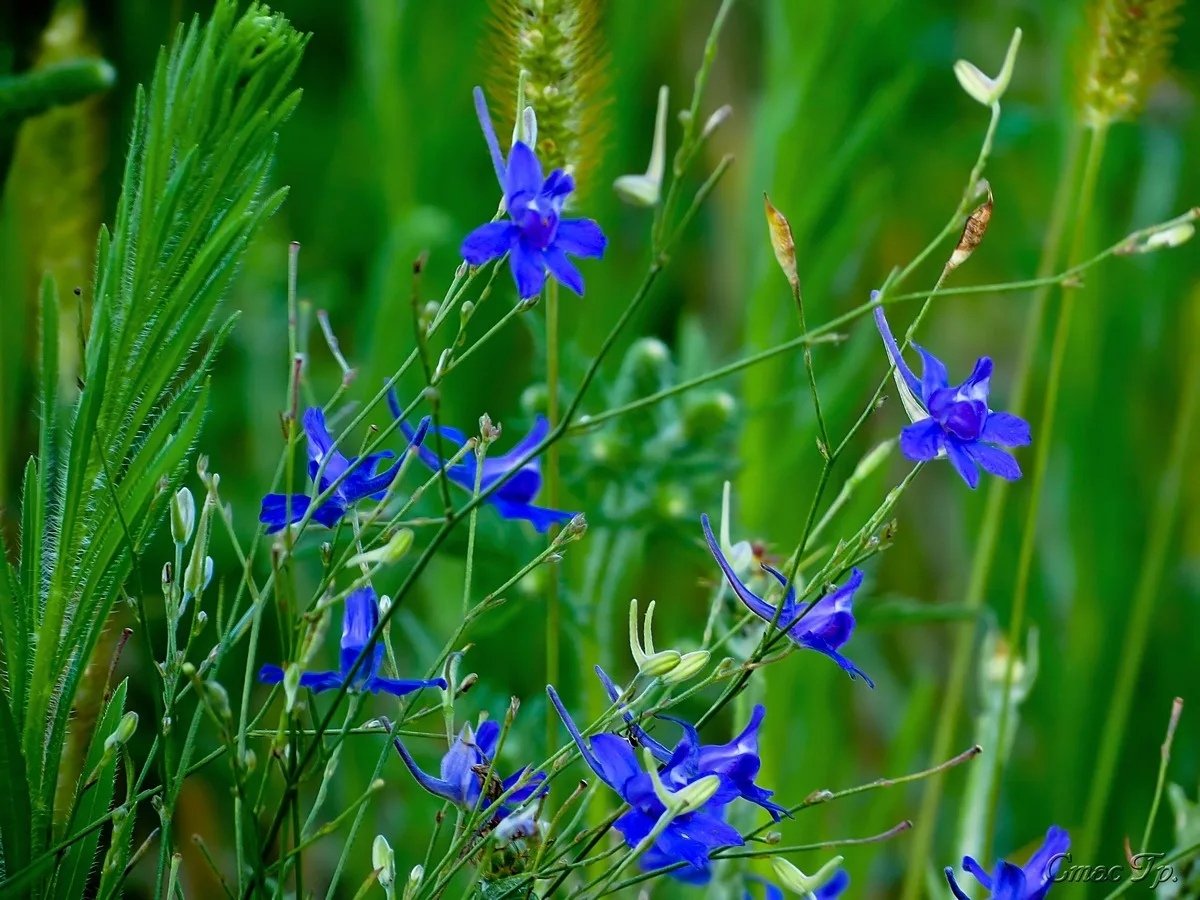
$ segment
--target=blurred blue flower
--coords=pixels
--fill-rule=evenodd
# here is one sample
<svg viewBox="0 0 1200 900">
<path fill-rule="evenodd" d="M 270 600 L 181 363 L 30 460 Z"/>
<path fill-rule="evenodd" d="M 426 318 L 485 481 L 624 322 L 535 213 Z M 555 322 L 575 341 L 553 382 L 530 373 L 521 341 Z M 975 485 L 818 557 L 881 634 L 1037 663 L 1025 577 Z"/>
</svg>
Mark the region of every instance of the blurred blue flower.
<svg viewBox="0 0 1200 900">
<path fill-rule="evenodd" d="M 475 809 L 480 802 L 484 779 L 493 763 L 500 731 L 499 724 L 488 719 L 475 730 L 466 724 L 440 762 L 440 777 L 432 776 L 421 769 L 399 738 L 394 739 L 394 746 L 408 769 L 424 789 L 465 809 Z M 516 809 L 543 791 L 544 773 L 536 772 L 529 779 L 527 783 L 512 793 L 498 810 L 494 821 L 504 819 Z M 489 801 L 512 788 L 530 771 L 528 766 L 499 782 L 499 791 L 494 784 L 489 794 Z"/>
<path fill-rule="evenodd" d="M 817 900 L 834 900 L 842 895 L 848 886 L 850 881 L 848 873 L 841 869 L 831 880 L 810 895 Z M 763 886 L 763 900 L 784 900 L 785 895 L 780 887 L 758 876 L 750 875 L 747 879 Z M 755 900 L 754 893 L 748 888 L 744 894 L 744 900 Z"/>
<path fill-rule="evenodd" d="M 576 513 L 539 507 L 531 504 L 541 487 L 540 461 L 534 458 L 524 464 L 486 500 L 506 519 L 522 519 L 531 522 L 537 531 L 544 532 L 552 525 L 570 521 Z M 512 472 L 523 457 L 544 440 L 549 432 L 549 423 L 544 417 L 538 416 L 531 431 L 506 454 L 485 457 L 480 478 L 480 490 L 485 490 Z M 478 459 L 469 451 L 461 460 L 445 469 L 448 479 L 469 491 L 474 492 Z M 463 447 L 468 439 L 464 432 L 443 425 L 437 431 L 443 439 L 453 444 L 451 455 Z M 444 464 L 435 450 L 422 444 L 418 452 L 423 463 L 436 473 Z M 396 395 L 389 393 L 389 402 L 393 413 L 398 419 L 402 413 Z M 415 437 L 416 432 L 403 420 L 400 425 L 406 436 Z"/>
<path fill-rule="evenodd" d="M 584 283 L 581 275 L 567 256 L 601 258 L 605 250 L 606 239 L 598 224 L 591 219 L 560 219 L 564 203 L 574 188 L 574 179 L 559 168 L 543 178 L 540 164 L 533 150 L 521 141 L 514 141 L 506 164 L 502 155 L 481 88 L 476 87 L 474 93 L 476 110 L 504 197 L 504 206 L 510 219 L 488 222 L 473 231 L 463 241 L 461 252 L 466 262 L 477 266 L 507 254 L 521 299 L 537 296 L 544 286 L 547 270 L 560 282 L 578 295 L 583 295 Z"/>
<path fill-rule="evenodd" d="M 992 360 L 986 356 L 978 360 L 971 375 L 959 385 L 950 387 L 947 369 L 941 361 L 923 348 L 913 344 L 923 361 L 923 377 L 919 380 L 904 360 L 881 307 L 876 306 L 874 316 L 888 355 L 896 369 L 898 385 L 913 423 L 901 431 L 900 447 L 906 457 L 914 461 L 927 461 L 946 456 L 970 488 L 975 489 L 979 481 L 979 468 L 1010 481 L 1020 479 L 1021 469 L 1011 454 L 997 448 L 1029 445 L 1031 440 L 1029 423 L 1014 414 L 992 411 L 988 405 L 989 383 L 993 368 Z"/>
<path fill-rule="evenodd" d="M 308 672 L 301 674 L 300 685 L 316 693 L 337 688 L 349 681 L 350 690 L 377 693 L 381 691 L 398 696 L 402 696 L 424 687 L 447 688 L 443 678 L 427 680 L 404 680 L 382 677 L 378 674 L 385 648 L 381 642 L 376 642 L 351 679 L 350 674 L 355 662 L 366 646 L 379 621 L 378 601 L 373 588 L 365 587 L 353 591 L 346 597 L 340 655 L 340 669 L 336 671 Z M 270 685 L 284 681 L 284 669 L 274 665 L 264 665 L 259 674 L 259 680 Z"/>
<path fill-rule="evenodd" d="M 971 874 L 990 894 L 991 900 L 1043 900 L 1054 883 L 1053 879 L 1059 868 L 1070 845 L 1070 838 L 1065 830 L 1057 826 L 1051 826 L 1048 830 L 1043 844 L 1032 856 L 1023 868 L 1003 860 L 997 863 L 993 872 L 990 876 L 974 858 L 967 856 L 962 859 L 962 868 Z M 956 883 L 952 867 L 946 867 L 945 876 L 953 893 L 958 900 L 972 900 Z"/>
<path fill-rule="evenodd" d="M 353 503 L 366 498 L 381 499 L 399 470 L 400 460 L 384 471 L 375 473 L 379 463 L 395 455 L 390 451 L 349 458 L 333 447 L 334 441 L 327 428 L 324 413 L 319 407 L 306 409 L 301 419 L 308 446 L 308 472 L 310 480 L 316 480 L 323 459 L 326 463 L 315 493 L 322 494 L 344 473 L 344 478 L 329 497 L 314 510 L 311 519 L 332 529 Z M 262 499 L 259 521 L 268 526 L 267 533 L 272 534 L 303 519 L 313 500 L 307 495 L 270 493 Z M 417 429 L 407 433 L 411 444 L 419 446 L 430 424 L 427 418 L 422 420 Z"/>
<path fill-rule="evenodd" d="M 851 608 L 855 593 L 862 584 L 863 572 L 855 567 L 848 581 L 820 599 L 805 613 L 805 605 L 798 603 L 794 586 L 789 587 L 776 620 L 776 608 L 754 593 L 741 581 L 724 555 L 714 535 L 707 515 L 702 513 L 701 522 L 710 550 L 738 599 L 751 611 L 768 623 L 775 621 L 779 628 L 787 627 L 789 636 L 795 643 L 828 656 L 852 677 L 861 677 L 873 689 L 873 681 L 856 665 L 838 652 L 854 633 L 855 621 Z M 787 579 L 775 569 L 763 563 L 762 568 L 783 586 L 787 586 Z"/>
<path fill-rule="evenodd" d="M 585 740 L 566 710 L 554 688 L 548 687 L 547 692 L 560 717 L 590 768 L 632 808 L 615 821 L 614 826 L 632 849 L 649 835 L 666 811 L 666 807 L 656 791 L 651 775 L 643 770 L 631 744 L 617 735 L 602 733 Z M 725 808 L 732 796 L 722 787 L 698 808 L 676 815 L 642 857 L 640 863 L 643 869 L 652 870 L 681 863 L 685 864 L 670 873 L 673 878 L 690 883 L 703 884 L 711 878 L 710 853 L 718 848 L 744 845 L 741 834 L 724 820 Z M 689 778 L 684 757 L 695 749 L 682 743 L 658 774 L 668 789 L 675 793 L 704 776 Z"/>
<path fill-rule="evenodd" d="M 762 765 L 758 750 L 758 731 L 765 715 L 765 708 L 760 704 L 754 707 L 749 722 L 740 734 L 726 745 L 701 745 L 695 726 L 684 720 L 667 716 L 659 717 L 679 725 L 684 734 L 674 751 L 670 751 L 638 725 L 633 714 L 622 705 L 621 712 L 629 727 L 632 744 L 647 747 L 658 761 L 668 765 L 660 773 L 663 782 L 669 789 L 678 789 L 708 774 L 721 777 L 721 786 L 712 801 L 724 804 L 740 797 L 765 809 L 777 822 L 787 809 L 769 800 L 773 793 L 753 783 Z M 617 704 L 622 692 L 601 667 L 596 666 L 596 671 L 611 701 Z"/>
</svg>

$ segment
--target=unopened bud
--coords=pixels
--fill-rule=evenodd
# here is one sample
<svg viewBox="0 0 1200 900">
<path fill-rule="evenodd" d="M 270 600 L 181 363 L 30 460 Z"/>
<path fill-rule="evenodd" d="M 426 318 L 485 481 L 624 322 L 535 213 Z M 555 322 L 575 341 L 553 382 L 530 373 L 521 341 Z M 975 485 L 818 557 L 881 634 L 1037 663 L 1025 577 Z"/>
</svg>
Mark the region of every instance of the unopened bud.
<svg viewBox="0 0 1200 900">
<path fill-rule="evenodd" d="M 178 490 L 172 499 L 170 510 L 172 538 L 175 544 L 181 547 L 189 541 L 193 533 L 195 521 L 195 500 L 189 488 L 183 487 Z"/>
<path fill-rule="evenodd" d="M 485 413 L 479 419 L 480 436 L 484 445 L 490 444 L 499 438 L 502 433 L 502 425 L 494 423 L 489 414 Z"/>
<path fill-rule="evenodd" d="M 731 116 L 733 109 L 732 105 L 727 104 L 722 106 L 710 115 L 703 128 L 701 134 L 701 140 L 706 140 Z"/>
<path fill-rule="evenodd" d="M 702 807 L 715 795 L 721 784 L 721 777 L 714 774 L 705 776 L 690 784 L 675 793 L 674 796 L 681 807 L 681 812 L 692 812 Z"/>
<path fill-rule="evenodd" d="M 418 864 L 412 868 L 409 875 L 407 884 L 405 888 L 404 896 L 407 900 L 415 895 L 424 878 L 424 867 Z"/>
<path fill-rule="evenodd" d="M 204 689 L 207 702 L 212 711 L 220 722 L 229 722 L 232 717 L 228 692 L 220 683 L 214 680 L 204 682 Z"/>
<path fill-rule="evenodd" d="M 800 287 L 793 234 L 788 220 L 770 201 L 768 195 L 764 192 L 764 205 L 771 244 L 777 261 L 794 292 L 799 292 Z"/>
<path fill-rule="evenodd" d="M 414 539 L 414 535 L 411 529 L 404 528 L 399 530 L 382 546 L 356 555 L 346 562 L 346 567 L 353 567 L 363 565 L 391 565 L 402 559 L 412 547 Z"/>
<path fill-rule="evenodd" d="M 294 708 L 300 684 L 301 672 L 299 665 L 293 662 L 286 667 L 284 673 L 283 683 L 285 695 L 285 710 L 290 713 Z"/>
<path fill-rule="evenodd" d="M 653 207 L 659 203 L 665 167 L 666 118 L 669 104 L 669 91 L 665 85 L 660 88 L 650 160 L 645 173 L 625 175 L 616 179 L 613 186 L 619 198 L 632 205 L 644 207 Z"/>
<path fill-rule="evenodd" d="M 1010 82 L 1022 35 L 1021 28 L 1016 28 L 1012 37 L 999 74 L 994 78 L 985 75 L 978 67 L 966 60 L 960 59 L 954 65 L 954 73 L 962 88 L 976 101 L 986 106 L 991 106 L 999 102 Z"/>
<path fill-rule="evenodd" d="M 781 857 L 772 857 L 770 861 L 777 878 L 785 888 L 802 896 L 814 893 L 833 879 L 843 860 L 841 855 L 832 858 L 811 876 L 805 874 L 798 867 Z"/>
<path fill-rule="evenodd" d="M 131 739 L 137 728 L 139 717 L 135 711 L 128 711 L 123 715 L 116 729 L 105 739 L 104 750 L 107 754 L 124 745 Z"/>
<path fill-rule="evenodd" d="M 377 872 L 377 881 L 388 891 L 389 897 L 395 878 L 394 854 L 390 845 L 383 835 L 376 835 L 372 845 L 372 866 Z"/>
<path fill-rule="evenodd" d="M 240 761 L 241 769 L 244 774 L 248 775 L 253 773 L 257 766 L 257 757 L 253 749 L 248 748 L 241 754 Z"/>
<path fill-rule="evenodd" d="M 677 666 L 661 677 L 666 684 L 677 684 L 689 680 L 701 671 L 707 663 L 710 657 L 710 653 L 704 649 L 683 654 Z"/>
</svg>

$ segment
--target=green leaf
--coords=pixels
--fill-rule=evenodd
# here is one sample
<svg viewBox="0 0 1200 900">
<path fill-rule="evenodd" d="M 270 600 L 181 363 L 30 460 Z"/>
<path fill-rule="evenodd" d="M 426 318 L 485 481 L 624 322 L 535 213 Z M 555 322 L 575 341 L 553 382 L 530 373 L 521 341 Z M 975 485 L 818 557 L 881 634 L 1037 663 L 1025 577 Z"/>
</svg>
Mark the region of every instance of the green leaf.
<svg viewBox="0 0 1200 900">
<path fill-rule="evenodd" d="M 0 769 L 4 774 L 6 786 L 5 795 L 0 803 L 0 858 L 3 862 L 5 872 L 15 872 L 28 864 L 31 856 L 31 812 L 29 787 L 17 729 L 8 702 L 0 702 Z"/>
<path fill-rule="evenodd" d="M 127 678 L 116 689 L 94 729 L 76 795 L 76 810 L 71 830 L 75 832 L 105 816 L 111 808 L 115 786 L 115 776 L 118 759 L 116 755 L 102 766 L 105 741 L 116 729 L 124 712 L 127 684 Z M 64 855 L 56 877 L 54 895 L 63 900 L 71 900 L 83 896 L 98 848 L 100 833 L 99 828 L 71 846 Z"/>
</svg>

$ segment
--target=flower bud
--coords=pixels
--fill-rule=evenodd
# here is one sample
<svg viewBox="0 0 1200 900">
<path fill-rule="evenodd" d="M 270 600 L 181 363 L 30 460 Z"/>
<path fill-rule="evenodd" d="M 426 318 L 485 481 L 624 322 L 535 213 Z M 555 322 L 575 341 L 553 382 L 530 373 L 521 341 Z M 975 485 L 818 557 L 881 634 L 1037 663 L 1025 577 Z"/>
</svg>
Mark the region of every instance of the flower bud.
<svg viewBox="0 0 1200 900">
<path fill-rule="evenodd" d="M 424 878 L 424 870 L 423 866 L 418 864 L 411 869 L 404 892 L 404 896 L 405 900 L 414 897 Z"/>
<path fill-rule="evenodd" d="M 290 713 L 294 708 L 300 684 L 301 673 L 300 666 L 293 662 L 286 667 L 284 673 L 283 683 L 286 701 L 285 706 L 286 711 Z"/>
<path fill-rule="evenodd" d="M 710 436 L 717 432 L 728 424 L 736 410 L 736 402 L 731 394 L 725 391 L 713 391 L 699 393 L 688 398 L 684 405 L 683 420 L 685 436 L 690 440 L 697 441 Z"/>
<path fill-rule="evenodd" d="M 768 195 L 764 192 L 763 198 L 771 245 L 778 263 L 789 283 L 793 292 L 799 292 L 800 287 L 793 234 L 788 220 L 770 201 Z"/>
<path fill-rule="evenodd" d="M 731 116 L 733 109 L 732 105 L 727 104 L 722 106 L 710 115 L 703 128 L 701 134 L 701 140 L 706 140 Z"/>
<path fill-rule="evenodd" d="M 639 673 L 652 678 L 664 675 L 679 665 L 682 657 L 676 650 L 655 651 L 652 634 L 652 624 L 655 605 L 654 600 L 648 604 L 642 630 L 642 636 L 640 640 L 638 634 L 638 600 L 631 599 L 629 617 L 629 640 L 631 653 L 638 666 Z"/>
<path fill-rule="evenodd" d="M 171 530 L 173 540 L 176 545 L 181 547 L 189 541 L 193 533 L 195 520 L 195 502 L 191 491 L 184 486 L 178 490 L 172 499 L 170 508 Z"/>
<path fill-rule="evenodd" d="M 355 555 L 345 563 L 346 567 L 356 567 L 362 565 L 390 565 L 396 563 L 406 555 L 413 545 L 414 535 L 411 529 L 404 528 L 397 531 L 383 546 Z"/>
<path fill-rule="evenodd" d="M 776 876 L 784 888 L 802 896 L 811 894 L 832 880 L 844 858 L 839 855 L 832 858 L 811 876 L 806 875 L 792 863 L 781 857 L 772 857 L 770 861 Z"/>
<path fill-rule="evenodd" d="M 961 59 L 954 64 L 954 73 L 962 88 L 976 101 L 986 106 L 991 106 L 999 102 L 1010 82 L 1022 35 L 1021 29 L 1017 28 L 1014 32 L 1000 71 L 994 79 L 987 76 L 977 67 L 968 61 Z"/>
<path fill-rule="evenodd" d="M 704 649 L 683 654 L 677 666 L 661 677 L 666 684 L 677 684 L 689 680 L 701 671 L 709 661 L 710 653 Z"/>
<path fill-rule="evenodd" d="M 128 711 L 123 715 L 116 728 L 106 739 L 104 745 L 104 753 L 108 754 L 127 743 L 132 737 L 136 730 L 139 719 L 138 714 L 134 711 Z"/>
<path fill-rule="evenodd" d="M 669 104 L 669 89 L 665 86 L 660 86 L 651 154 L 646 173 L 639 175 L 630 174 L 619 177 L 614 183 L 614 189 L 620 199 L 634 206 L 649 207 L 655 206 L 660 202 L 665 165 L 666 118 Z"/>
<path fill-rule="evenodd" d="M 207 704 L 220 722 L 227 723 L 232 719 L 232 715 L 228 693 L 220 683 L 214 680 L 204 681 L 204 690 Z"/>
<path fill-rule="evenodd" d="M 391 889 L 395 879 L 394 853 L 387 840 L 380 834 L 375 837 L 372 846 L 372 866 L 377 872 L 377 880 L 391 896 Z"/>
<path fill-rule="evenodd" d="M 211 557 L 205 556 L 202 565 L 197 568 L 194 564 L 196 561 L 194 556 L 186 569 L 184 575 L 184 588 L 186 593 L 196 596 L 203 592 L 211 582 L 214 571 L 214 564 Z"/>
<path fill-rule="evenodd" d="M 690 784 L 675 793 L 674 796 L 681 807 L 682 812 L 692 812 L 702 807 L 715 795 L 721 784 L 721 777 L 714 774 L 705 776 Z"/>
</svg>

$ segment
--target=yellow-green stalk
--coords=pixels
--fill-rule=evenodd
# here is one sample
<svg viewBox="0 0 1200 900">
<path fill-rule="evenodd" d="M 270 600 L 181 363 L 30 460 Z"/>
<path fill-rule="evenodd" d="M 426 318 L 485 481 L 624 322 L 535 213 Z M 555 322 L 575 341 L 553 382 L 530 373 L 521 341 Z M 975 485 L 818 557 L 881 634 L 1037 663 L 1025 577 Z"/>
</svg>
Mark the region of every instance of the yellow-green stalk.
<svg viewBox="0 0 1200 900">
<path fill-rule="evenodd" d="M 563 167 L 574 174 L 581 189 L 586 191 L 588 170 L 594 165 L 603 135 L 603 95 L 605 64 L 599 20 L 603 4 L 597 0 L 493 0 L 493 31 L 489 87 L 498 108 L 511 126 L 516 110 L 514 103 L 519 77 L 524 72 L 525 102 L 535 110 L 539 127 L 536 150 L 545 170 Z"/>
</svg>

